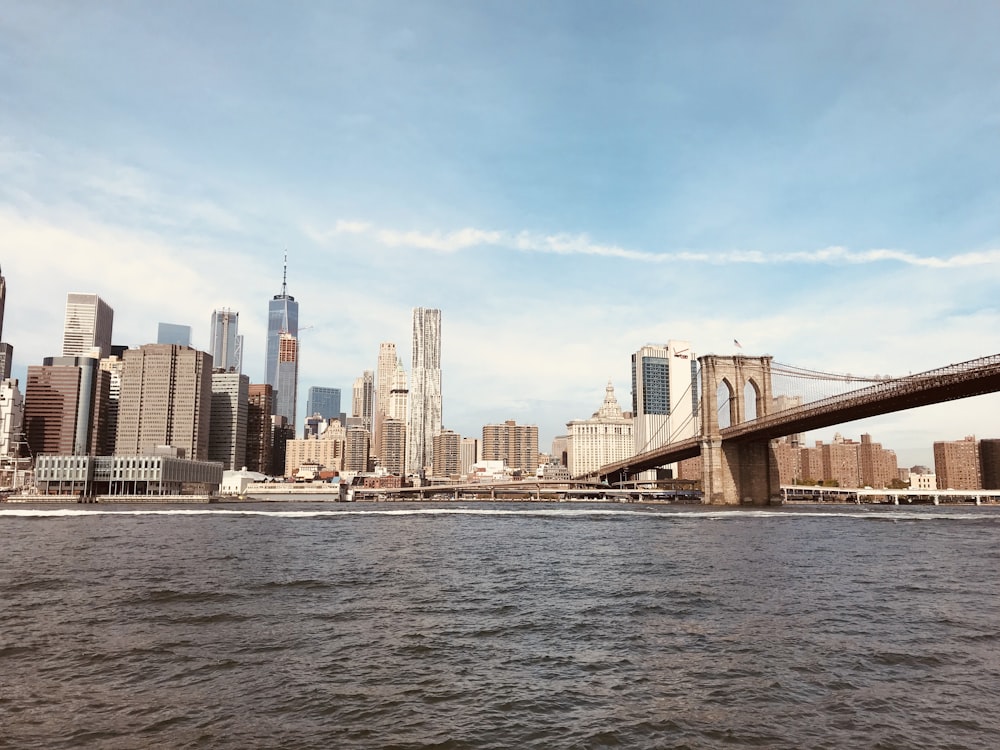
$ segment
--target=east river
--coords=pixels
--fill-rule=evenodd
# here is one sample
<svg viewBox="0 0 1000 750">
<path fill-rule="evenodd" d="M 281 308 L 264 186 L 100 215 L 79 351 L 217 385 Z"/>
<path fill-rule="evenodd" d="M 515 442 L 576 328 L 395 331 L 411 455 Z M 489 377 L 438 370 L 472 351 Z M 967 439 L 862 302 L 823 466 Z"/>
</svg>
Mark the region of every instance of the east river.
<svg viewBox="0 0 1000 750">
<path fill-rule="evenodd" d="M 983 748 L 1000 748 L 1000 507 L 787 507 L 770 510 L 580 504 L 317 505 L 0 507 L 0 748 L 58 748 Z"/>
</svg>

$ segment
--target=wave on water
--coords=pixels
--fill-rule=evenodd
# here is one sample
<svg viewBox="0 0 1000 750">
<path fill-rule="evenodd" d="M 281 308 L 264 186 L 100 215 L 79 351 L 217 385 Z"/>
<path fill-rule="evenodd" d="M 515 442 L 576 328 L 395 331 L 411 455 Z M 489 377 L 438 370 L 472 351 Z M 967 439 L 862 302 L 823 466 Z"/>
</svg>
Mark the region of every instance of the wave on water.
<svg viewBox="0 0 1000 750">
<path fill-rule="evenodd" d="M 708 519 L 726 521 L 757 519 L 845 518 L 882 521 L 919 521 L 942 520 L 979 521 L 1000 519 L 990 508 L 967 508 L 955 511 L 942 509 L 923 511 L 888 508 L 874 508 L 870 510 L 843 510 L 795 509 L 754 510 L 741 508 L 707 510 L 630 508 L 580 508 L 544 507 L 505 508 L 458 506 L 413 508 L 306 510 L 210 509 L 206 508 L 144 509 L 7 508 L 0 509 L 0 518 L 72 518 L 102 516 L 169 516 L 266 517 L 294 519 L 343 518 L 362 516 L 459 516 L 573 518 L 655 518 L 672 521 Z"/>
</svg>

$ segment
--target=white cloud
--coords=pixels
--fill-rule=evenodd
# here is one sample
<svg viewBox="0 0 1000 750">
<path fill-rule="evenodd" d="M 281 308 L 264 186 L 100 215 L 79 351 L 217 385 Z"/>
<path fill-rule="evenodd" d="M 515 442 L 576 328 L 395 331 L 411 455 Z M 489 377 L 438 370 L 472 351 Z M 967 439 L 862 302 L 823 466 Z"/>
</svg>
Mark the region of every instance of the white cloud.
<svg viewBox="0 0 1000 750">
<path fill-rule="evenodd" d="M 685 250 L 656 253 L 596 242 L 587 235 L 566 233 L 544 234 L 524 230 L 515 232 L 480 229 L 468 227 L 452 231 L 404 231 L 376 227 L 369 222 L 338 220 L 331 232 L 307 230 L 307 235 L 324 244 L 334 235 L 347 234 L 367 236 L 380 245 L 389 248 L 406 248 L 451 253 L 481 247 L 499 247 L 523 252 L 615 258 L 651 264 L 682 263 L 717 265 L 774 265 L 805 264 L 842 266 L 883 263 L 893 263 L 910 266 L 936 268 L 959 268 L 975 266 L 1000 265 L 1000 248 L 938 256 L 922 256 L 896 249 L 874 249 L 854 251 L 838 246 L 788 253 L 769 253 L 758 250 L 731 250 L 715 252 L 696 252 Z"/>
</svg>

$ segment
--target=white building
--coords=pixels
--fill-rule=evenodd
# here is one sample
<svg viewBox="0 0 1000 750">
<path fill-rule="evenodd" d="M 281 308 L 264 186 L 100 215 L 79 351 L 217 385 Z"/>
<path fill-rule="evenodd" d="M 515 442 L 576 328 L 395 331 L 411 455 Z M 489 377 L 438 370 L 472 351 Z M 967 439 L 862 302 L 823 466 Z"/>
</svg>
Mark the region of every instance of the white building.
<svg viewBox="0 0 1000 750">
<path fill-rule="evenodd" d="M 18 388 L 18 380 L 9 378 L 0 381 L 0 456 L 10 456 L 16 451 L 18 442 L 22 439 L 23 414 L 24 406 L 23 397 Z"/>
<path fill-rule="evenodd" d="M 442 430 L 441 330 L 441 311 L 437 309 L 413 308 L 412 369 L 406 444 L 407 456 L 407 471 L 412 474 L 418 474 L 433 465 L 433 436 Z"/>
<path fill-rule="evenodd" d="M 927 490 L 934 490 L 938 489 L 936 479 L 936 474 L 930 473 L 924 473 L 920 474 L 911 472 L 909 475 L 910 486 L 912 489 Z"/>
<path fill-rule="evenodd" d="M 568 433 L 567 447 L 569 475 L 575 477 L 590 473 L 605 465 L 630 458 L 633 454 L 634 438 L 632 420 L 625 417 L 614 393 L 614 387 L 610 381 L 606 387 L 604 402 L 589 420 L 574 420 L 567 423 Z"/>
<path fill-rule="evenodd" d="M 646 345 L 632 356 L 632 407 L 634 423 L 634 454 L 644 453 L 695 436 L 698 431 L 698 400 L 697 361 L 689 342 L 672 340 L 664 345 Z"/>
</svg>

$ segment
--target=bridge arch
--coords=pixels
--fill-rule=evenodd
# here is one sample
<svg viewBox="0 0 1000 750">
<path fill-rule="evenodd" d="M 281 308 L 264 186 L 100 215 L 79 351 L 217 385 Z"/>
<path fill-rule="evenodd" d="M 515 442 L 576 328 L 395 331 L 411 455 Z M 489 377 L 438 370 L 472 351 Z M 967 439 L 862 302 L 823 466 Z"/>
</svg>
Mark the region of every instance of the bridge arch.
<svg viewBox="0 0 1000 750">
<path fill-rule="evenodd" d="M 700 357 L 702 383 L 701 434 L 705 436 L 718 434 L 720 429 L 718 414 L 719 407 L 718 392 L 721 385 L 725 384 L 729 388 L 730 406 L 730 425 L 734 426 L 747 420 L 746 396 L 748 384 L 755 396 L 754 410 L 756 419 L 769 414 L 772 400 L 771 381 L 771 356 L 752 357 L 740 355 L 732 356 L 707 355 Z"/>
<path fill-rule="evenodd" d="M 729 393 L 729 428 L 738 425 L 750 418 L 762 418 L 769 414 L 772 401 L 771 369 L 772 357 L 729 356 L 708 355 L 700 357 L 702 386 L 700 453 L 702 460 L 702 491 L 707 502 L 732 504 L 748 500 L 762 504 L 778 491 L 776 466 L 771 466 L 769 441 L 723 444 L 719 416 L 719 393 Z"/>
</svg>

